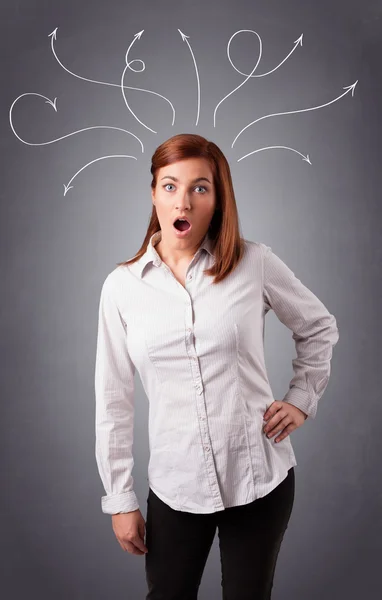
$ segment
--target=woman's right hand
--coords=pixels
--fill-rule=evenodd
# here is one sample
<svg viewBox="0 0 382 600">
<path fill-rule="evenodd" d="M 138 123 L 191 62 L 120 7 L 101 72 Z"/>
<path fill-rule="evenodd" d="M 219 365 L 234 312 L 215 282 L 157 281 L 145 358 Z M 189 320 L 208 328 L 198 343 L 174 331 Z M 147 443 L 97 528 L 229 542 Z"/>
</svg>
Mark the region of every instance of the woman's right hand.
<svg viewBox="0 0 382 600">
<path fill-rule="evenodd" d="M 148 550 L 144 543 L 145 533 L 145 520 L 139 509 L 126 513 L 112 514 L 112 522 L 113 530 L 120 545 L 123 550 L 138 555 L 145 554 Z"/>
</svg>

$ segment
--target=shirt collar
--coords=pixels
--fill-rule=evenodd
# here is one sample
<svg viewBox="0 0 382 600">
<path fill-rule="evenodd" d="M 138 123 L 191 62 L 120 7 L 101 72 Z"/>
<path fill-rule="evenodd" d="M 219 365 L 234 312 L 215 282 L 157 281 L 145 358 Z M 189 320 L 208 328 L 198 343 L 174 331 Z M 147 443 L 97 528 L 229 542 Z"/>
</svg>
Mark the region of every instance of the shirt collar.
<svg viewBox="0 0 382 600">
<path fill-rule="evenodd" d="M 144 268 L 148 263 L 152 262 L 154 266 L 158 267 L 163 263 L 158 253 L 155 248 L 155 245 L 161 240 L 162 234 L 161 229 L 151 236 L 146 251 L 138 261 L 131 266 L 136 265 L 136 270 L 141 278 L 143 273 Z M 203 249 L 207 251 L 211 256 L 214 256 L 213 249 L 213 242 L 210 236 L 208 230 L 205 236 L 196 253 L 197 255 Z"/>
</svg>

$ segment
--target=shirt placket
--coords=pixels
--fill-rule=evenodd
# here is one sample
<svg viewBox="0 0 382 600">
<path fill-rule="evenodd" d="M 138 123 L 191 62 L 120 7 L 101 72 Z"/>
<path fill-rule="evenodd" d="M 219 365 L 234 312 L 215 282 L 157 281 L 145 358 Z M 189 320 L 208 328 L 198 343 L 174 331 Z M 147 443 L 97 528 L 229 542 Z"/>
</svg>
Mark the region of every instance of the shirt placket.
<svg viewBox="0 0 382 600">
<path fill-rule="evenodd" d="M 199 428 L 209 482 L 210 487 L 212 494 L 215 508 L 220 509 L 224 509 L 223 501 L 221 496 L 209 432 L 204 393 L 204 388 L 194 341 L 193 328 L 193 316 L 192 297 L 188 290 L 179 283 L 167 265 L 164 265 L 179 287 L 183 296 L 185 296 L 185 324 L 186 334 L 185 338 L 187 351 L 190 361 L 192 376 L 197 393 L 196 398 L 196 406 L 199 423 Z M 185 281 L 187 289 L 193 281 L 192 266 L 195 258 L 194 256 L 187 270 Z"/>
</svg>

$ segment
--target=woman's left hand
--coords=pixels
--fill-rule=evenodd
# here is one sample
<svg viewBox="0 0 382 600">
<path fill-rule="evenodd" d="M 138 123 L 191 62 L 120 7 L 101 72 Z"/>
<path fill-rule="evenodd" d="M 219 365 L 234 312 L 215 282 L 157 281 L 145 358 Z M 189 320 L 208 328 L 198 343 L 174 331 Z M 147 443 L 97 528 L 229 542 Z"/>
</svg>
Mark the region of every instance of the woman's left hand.
<svg viewBox="0 0 382 600">
<path fill-rule="evenodd" d="M 279 401 L 275 400 L 267 409 L 264 415 L 264 421 L 267 421 L 263 428 L 264 433 L 270 438 L 277 434 L 279 434 L 275 440 L 275 442 L 279 442 L 290 434 L 289 433 L 302 425 L 305 421 L 308 415 L 300 409 L 286 401 Z"/>
</svg>

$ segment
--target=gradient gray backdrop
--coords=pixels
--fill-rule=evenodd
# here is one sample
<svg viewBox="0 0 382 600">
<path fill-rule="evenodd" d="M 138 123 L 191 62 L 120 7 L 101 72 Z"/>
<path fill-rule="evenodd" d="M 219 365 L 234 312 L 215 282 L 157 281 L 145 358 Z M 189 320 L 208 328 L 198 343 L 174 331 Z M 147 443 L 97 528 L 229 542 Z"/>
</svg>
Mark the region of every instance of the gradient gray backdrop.
<svg viewBox="0 0 382 600">
<path fill-rule="evenodd" d="M 102 487 L 94 459 L 94 372 L 99 294 L 104 278 L 119 262 L 134 255 L 142 243 L 151 209 L 149 168 L 152 152 L 164 140 L 179 132 L 197 132 L 218 143 L 231 165 L 243 236 L 270 245 L 337 318 L 341 338 L 334 351 L 330 384 L 319 404 L 317 417 L 290 434 L 297 458 L 295 506 L 279 557 L 273 589 L 273 600 L 351 600 L 380 598 L 381 524 L 381 267 L 381 214 L 380 175 L 382 2 L 333 0 L 171 2 L 2 0 L 1 5 L 1 265 L 2 269 L 1 338 L 1 595 L 8 600 L 37 597 L 41 600 L 142 600 L 145 596 L 144 557 L 123 552 L 113 533 L 110 516 L 101 512 Z M 239 29 L 253 29 L 262 37 L 263 53 L 257 75 L 273 69 L 287 56 L 302 33 L 303 43 L 282 66 L 266 77 L 252 78 L 220 105 L 213 128 L 213 111 L 218 102 L 245 79 L 229 63 L 226 51 L 229 38 Z M 295 352 L 291 334 L 272 312 L 266 319 L 266 359 L 275 399 L 281 399 L 287 390 Z M 125 64 L 125 53 L 136 32 L 146 30 L 128 57 L 144 60 L 147 68 L 141 74 L 127 70 L 125 85 L 151 89 L 169 98 L 177 110 L 173 128 L 170 106 L 157 96 L 126 90 L 132 109 L 157 135 L 140 125 L 126 108 L 119 88 L 84 82 L 67 73 L 52 56 L 49 34 L 57 27 L 56 52 L 65 67 L 84 77 L 118 84 Z M 142 513 L 146 517 L 148 445 L 148 402 L 137 373 L 134 482 Z M 12 115 L 18 135 L 30 142 L 45 142 L 85 127 L 104 125 L 126 128 L 143 139 L 144 155 L 133 136 L 114 130 L 91 130 L 48 145 L 29 146 L 19 141 L 11 130 L 8 113 L 13 100 L 27 91 L 57 99 L 57 113 L 39 97 L 22 97 Z M 259 43 L 254 33 L 236 35 L 231 45 L 231 58 L 238 69 L 249 74 L 258 59 Z M 221 599 L 219 551 L 216 535 L 201 583 L 200 600 Z M 319 110 L 265 119 L 244 131 L 232 150 L 233 137 L 248 123 L 266 114 L 315 107 L 333 100 L 358 79 L 355 92 Z M 65 197 L 63 185 L 86 163 L 107 154 L 133 154 L 139 159 L 110 159 L 96 162 L 80 173 Z M 200 74 L 201 106 L 199 125 L 195 126 L 197 106 L 196 75 L 190 51 L 179 35 L 178 27 L 188 36 Z M 244 154 L 269 145 L 286 145 L 310 156 L 311 166 L 290 150 L 265 150 L 238 162 Z"/>
</svg>

